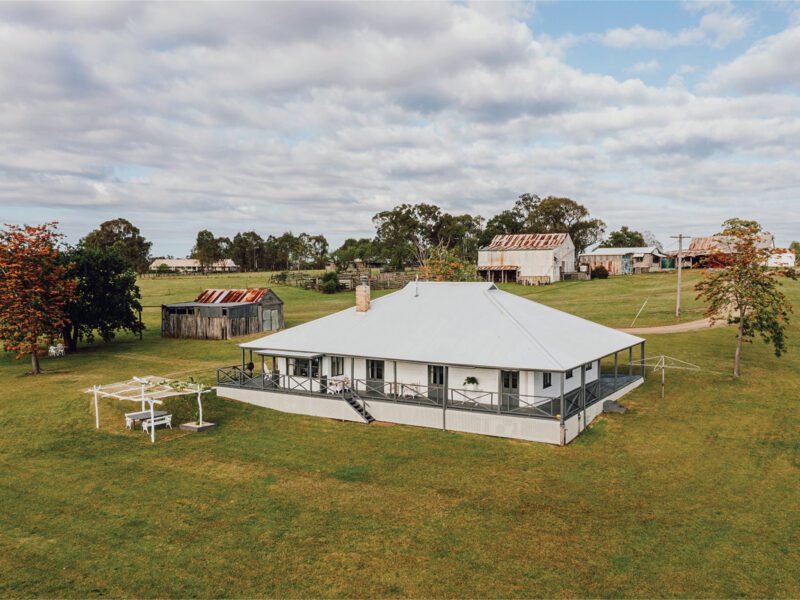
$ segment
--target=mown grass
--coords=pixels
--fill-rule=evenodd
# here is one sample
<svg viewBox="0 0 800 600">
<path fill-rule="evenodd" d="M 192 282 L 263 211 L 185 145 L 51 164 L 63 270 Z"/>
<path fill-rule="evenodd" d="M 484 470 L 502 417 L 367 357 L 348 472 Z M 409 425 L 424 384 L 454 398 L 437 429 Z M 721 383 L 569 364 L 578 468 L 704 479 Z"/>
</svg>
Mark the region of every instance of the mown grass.
<svg viewBox="0 0 800 600">
<path fill-rule="evenodd" d="M 65 359 L 43 361 L 47 373 L 37 378 L 24 375 L 27 365 L 3 354 L 0 365 L 3 384 L 0 411 L 0 591 L 3 596 L 184 596 L 324 596 L 328 597 L 405 596 L 704 596 L 796 597 L 800 594 L 799 425 L 797 391 L 800 380 L 800 327 L 792 325 L 789 354 L 779 360 L 761 343 L 746 348 L 741 381 L 730 379 L 733 334 L 727 328 L 648 338 L 648 354 L 664 353 L 700 364 L 704 372 L 669 372 L 664 401 L 655 377 L 625 399 L 628 414 L 606 416 L 565 448 L 401 426 L 368 426 L 285 414 L 211 397 L 205 411 L 221 428 L 202 435 L 160 431 L 155 447 L 139 432 L 124 432 L 120 404 L 102 402 L 103 429 L 95 431 L 85 387 L 138 374 L 191 374 L 210 381 L 214 367 L 238 360 L 234 343 L 160 339 L 157 309 L 145 311 L 148 330 L 142 343 L 125 335 L 111 344 L 97 344 Z M 664 289 L 651 299 L 655 311 L 641 324 L 674 322 L 665 312 L 675 277 L 658 275 L 538 288 L 509 286 L 511 290 L 610 324 L 628 326 L 648 289 Z M 247 275 L 142 281 L 146 305 L 187 298 L 200 289 L 247 281 Z M 328 296 L 291 288 L 278 288 L 291 324 L 352 304 L 352 294 Z M 800 302 L 800 285 L 786 288 L 796 304 Z"/>
</svg>

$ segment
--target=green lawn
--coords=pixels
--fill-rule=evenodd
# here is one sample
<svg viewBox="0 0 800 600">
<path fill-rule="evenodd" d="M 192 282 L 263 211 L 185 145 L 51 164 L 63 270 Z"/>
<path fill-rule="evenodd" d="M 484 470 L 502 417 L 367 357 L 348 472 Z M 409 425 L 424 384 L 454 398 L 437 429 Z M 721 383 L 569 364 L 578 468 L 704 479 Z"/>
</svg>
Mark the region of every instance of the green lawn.
<svg viewBox="0 0 800 600">
<path fill-rule="evenodd" d="M 665 353 L 704 366 L 703 373 L 669 372 L 666 399 L 661 401 L 655 377 L 624 399 L 629 413 L 603 417 L 567 448 L 401 426 L 362 425 L 284 414 L 212 397 L 206 404 L 207 417 L 222 425 L 211 433 L 160 432 L 155 447 L 141 433 L 124 431 L 119 403 L 102 402 L 103 429 L 95 431 L 89 400 L 81 388 L 138 374 L 193 375 L 210 381 L 215 367 L 239 360 L 233 343 L 160 339 L 157 308 L 144 311 L 148 330 L 142 342 L 125 336 L 111 344 L 94 344 L 77 355 L 43 362 L 46 374 L 35 378 L 24 374 L 29 364 L 0 356 L 0 507 L 0 596 L 172 596 L 481 597 L 532 596 L 721 596 L 796 597 L 800 596 L 800 411 L 800 325 L 791 327 L 789 353 L 779 360 L 761 343 L 745 348 L 742 381 L 734 382 L 729 375 L 734 333 L 726 328 L 648 338 L 648 354 Z M 503 286 L 529 297 L 611 325 L 628 326 L 646 297 L 651 297 L 637 324 L 674 323 L 674 275 L 651 275 L 532 288 Z M 145 305 L 188 299 L 204 287 L 265 284 L 264 274 L 144 280 Z M 287 323 L 295 324 L 352 304 L 353 294 L 328 295 L 277 286 L 286 304 Z M 686 320 L 702 312 L 688 290 L 696 274 L 687 276 Z M 786 289 L 800 307 L 800 284 Z M 176 404 L 172 409 L 182 417 L 192 405 Z"/>
</svg>

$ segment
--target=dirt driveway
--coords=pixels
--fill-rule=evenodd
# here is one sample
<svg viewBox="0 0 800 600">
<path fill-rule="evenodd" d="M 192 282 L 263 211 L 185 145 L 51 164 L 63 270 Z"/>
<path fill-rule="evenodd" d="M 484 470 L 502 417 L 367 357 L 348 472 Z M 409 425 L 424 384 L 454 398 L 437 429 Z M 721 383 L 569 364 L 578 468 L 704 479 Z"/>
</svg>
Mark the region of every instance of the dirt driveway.
<svg viewBox="0 0 800 600">
<path fill-rule="evenodd" d="M 680 333 L 700 330 L 711 327 L 727 326 L 726 320 L 718 320 L 712 324 L 710 318 L 706 318 L 698 320 L 670 325 L 646 327 L 634 328 L 621 328 L 618 330 L 632 334 L 661 334 Z"/>
</svg>

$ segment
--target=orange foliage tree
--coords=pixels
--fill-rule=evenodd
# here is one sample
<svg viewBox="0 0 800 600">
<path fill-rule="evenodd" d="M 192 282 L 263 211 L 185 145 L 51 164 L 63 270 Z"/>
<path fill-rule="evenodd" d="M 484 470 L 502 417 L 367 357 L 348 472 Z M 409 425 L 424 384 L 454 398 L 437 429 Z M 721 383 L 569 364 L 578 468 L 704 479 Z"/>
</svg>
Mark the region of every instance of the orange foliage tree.
<svg viewBox="0 0 800 600">
<path fill-rule="evenodd" d="M 424 278 L 433 281 L 443 282 L 452 281 L 475 281 L 477 278 L 476 269 L 473 264 L 469 264 L 441 248 L 434 248 L 431 252 L 431 256 L 426 260 L 424 265 L 420 269 L 420 275 Z"/>
<path fill-rule="evenodd" d="M 25 355 L 30 355 L 33 375 L 41 372 L 38 356 L 46 339 L 58 335 L 67 322 L 65 303 L 73 296 L 74 284 L 68 276 L 67 269 L 60 252 L 62 237 L 57 231 L 57 223 L 48 223 L 38 226 L 24 226 L 6 225 L 5 229 L 0 231 L 0 338 L 6 351 L 14 352 L 19 360 Z"/>
</svg>

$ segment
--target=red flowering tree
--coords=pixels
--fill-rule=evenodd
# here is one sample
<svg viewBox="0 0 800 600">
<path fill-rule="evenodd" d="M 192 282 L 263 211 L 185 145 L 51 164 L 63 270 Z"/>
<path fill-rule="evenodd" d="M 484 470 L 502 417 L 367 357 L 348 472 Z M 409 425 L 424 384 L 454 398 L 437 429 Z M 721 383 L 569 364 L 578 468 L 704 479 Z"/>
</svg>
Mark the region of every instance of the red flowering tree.
<svg viewBox="0 0 800 600">
<path fill-rule="evenodd" d="M 776 356 L 780 355 L 787 350 L 785 332 L 793 306 L 780 290 L 779 276 L 797 277 L 793 269 L 768 269 L 767 261 L 772 251 L 761 244 L 762 228 L 757 222 L 739 219 L 730 219 L 724 223 L 722 232 L 731 247 L 727 252 L 720 251 L 709 257 L 709 263 L 714 265 L 715 269 L 707 272 L 703 280 L 696 285 L 698 296 L 709 304 L 706 313 L 712 320 L 726 319 L 728 323 L 737 325 L 737 338 L 734 360 L 733 376 L 737 379 L 740 375 L 740 361 L 744 342 L 750 342 L 759 334 L 764 342 L 773 346 Z"/>
<path fill-rule="evenodd" d="M 31 357 L 32 373 L 37 374 L 41 372 L 38 356 L 47 340 L 59 334 L 67 322 L 65 304 L 73 294 L 74 284 L 68 276 L 66 267 L 60 256 L 61 236 L 57 231 L 57 223 L 47 223 L 39 226 L 24 226 L 6 225 L 5 229 L 0 231 L 0 338 L 6 351 L 14 352 L 19 360 L 26 354 Z"/>
</svg>

